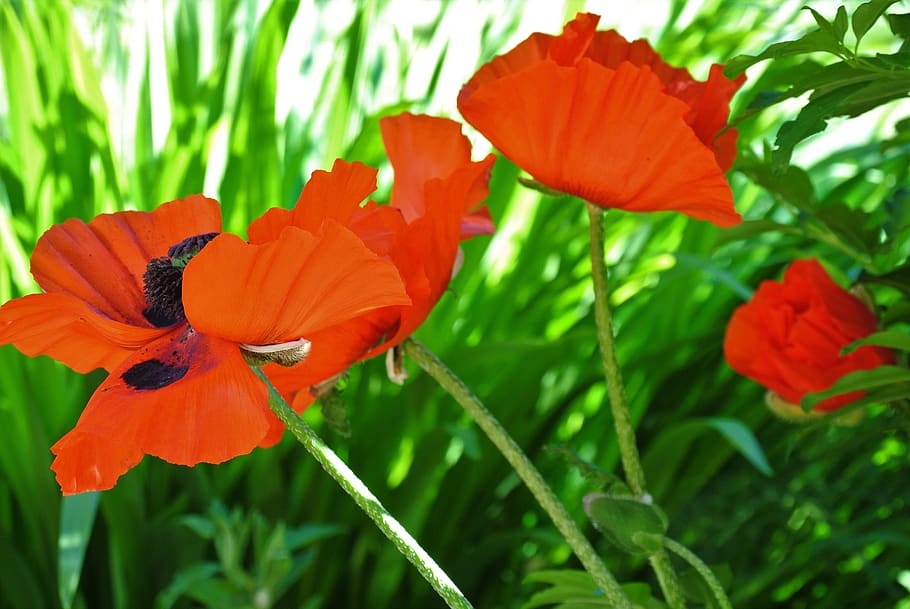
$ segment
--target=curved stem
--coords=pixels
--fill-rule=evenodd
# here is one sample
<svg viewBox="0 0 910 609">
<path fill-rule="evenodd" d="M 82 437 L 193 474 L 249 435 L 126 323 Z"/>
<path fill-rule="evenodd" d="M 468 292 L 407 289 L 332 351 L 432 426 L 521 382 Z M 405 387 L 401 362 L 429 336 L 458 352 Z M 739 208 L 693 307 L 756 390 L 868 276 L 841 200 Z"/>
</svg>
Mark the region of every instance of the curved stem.
<svg viewBox="0 0 910 609">
<path fill-rule="evenodd" d="M 611 607 L 619 609 L 631 609 L 632 605 L 615 579 L 600 559 L 596 552 L 533 464 L 496 418 L 464 384 L 439 359 L 413 338 L 409 338 L 402 345 L 404 352 L 443 387 L 467 412 L 504 456 L 546 512 L 596 584 L 603 592 Z"/>
<path fill-rule="evenodd" d="M 640 498 L 647 496 L 644 471 L 642 467 L 637 446 L 635 431 L 625 393 L 616 353 L 608 291 L 606 267 L 604 257 L 604 213 L 601 208 L 590 203 L 586 203 L 590 224 L 590 253 L 595 301 L 595 318 L 599 345 L 606 379 L 607 389 L 623 466 L 627 482 L 634 495 Z M 684 609 L 686 605 L 678 580 L 666 553 L 662 550 L 651 556 L 650 561 L 668 605 L 673 609 Z"/>
<path fill-rule="evenodd" d="M 681 544 L 671 539 L 664 537 L 663 542 L 665 547 L 679 556 L 694 568 L 702 577 L 708 585 L 717 601 L 720 609 L 732 609 L 732 606 L 723 588 L 713 572 L 697 555 Z"/>
<path fill-rule="evenodd" d="M 473 609 L 471 604 L 447 575 L 370 491 L 349 467 L 321 439 L 311 427 L 298 416 L 277 391 L 261 370 L 254 368 L 254 372 L 266 383 L 269 393 L 269 405 L 272 410 L 307 450 L 354 500 L 396 547 L 415 567 L 451 609 Z"/>
</svg>

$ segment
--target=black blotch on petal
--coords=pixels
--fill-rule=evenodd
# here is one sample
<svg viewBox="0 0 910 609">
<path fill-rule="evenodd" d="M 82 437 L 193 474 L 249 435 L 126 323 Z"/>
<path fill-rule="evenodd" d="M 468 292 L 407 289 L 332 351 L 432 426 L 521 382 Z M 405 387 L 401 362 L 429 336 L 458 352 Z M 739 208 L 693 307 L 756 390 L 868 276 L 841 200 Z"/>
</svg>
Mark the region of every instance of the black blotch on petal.
<svg viewBox="0 0 910 609">
<path fill-rule="evenodd" d="M 190 366 L 185 365 L 168 364 L 157 359 L 151 359 L 132 366 L 121 375 L 122 380 L 132 388 L 138 390 L 153 390 L 163 388 L 176 382 L 185 376 Z"/>
</svg>

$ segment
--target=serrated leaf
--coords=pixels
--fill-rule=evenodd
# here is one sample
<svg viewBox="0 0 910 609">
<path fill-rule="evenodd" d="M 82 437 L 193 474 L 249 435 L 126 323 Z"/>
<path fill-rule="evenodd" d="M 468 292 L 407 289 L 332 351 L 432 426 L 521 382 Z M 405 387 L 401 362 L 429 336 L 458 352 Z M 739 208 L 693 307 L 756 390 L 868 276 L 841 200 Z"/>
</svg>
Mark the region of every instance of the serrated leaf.
<svg viewBox="0 0 910 609">
<path fill-rule="evenodd" d="M 859 6 L 854 12 L 851 18 L 852 28 L 858 43 L 885 11 L 892 5 L 901 0 L 872 0 Z"/>
<path fill-rule="evenodd" d="M 734 78 L 756 63 L 767 60 L 816 52 L 827 52 L 839 56 L 842 51 L 840 42 L 831 31 L 818 29 L 810 32 L 797 40 L 780 42 L 770 45 L 767 49 L 757 56 L 745 55 L 739 55 L 730 60 L 723 71 L 728 78 Z"/>
<path fill-rule="evenodd" d="M 830 35 L 832 39 L 843 43 L 843 38 L 846 31 L 847 23 L 847 17 L 846 12 L 843 6 L 839 6 L 834 23 L 830 22 L 813 8 L 807 6 L 802 9 L 810 11 L 814 19 L 821 30 Z"/>
<path fill-rule="evenodd" d="M 878 346 L 905 351 L 910 351 L 910 333 L 893 330 L 874 333 L 862 339 L 855 341 L 843 349 L 841 354 L 846 355 L 863 346 Z"/>
<path fill-rule="evenodd" d="M 800 405 L 804 412 L 810 412 L 821 401 L 840 394 L 886 387 L 894 385 L 898 391 L 894 394 L 890 393 L 882 394 L 891 396 L 900 394 L 902 389 L 910 394 L 910 370 L 896 366 L 881 366 L 874 369 L 854 372 L 841 377 L 833 386 L 825 391 L 807 394 L 801 401 Z"/>
<path fill-rule="evenodd" d="M 644 533 L 661 536 L 666 532 L 669 523 L 665 514 L 656 506 L 631 497 L 612 496 L 605 493 L 591 493 L 584 497 L 584 509 L 595 526 L 608 540 L 621 549 L 632 554 L 650 554 L 650 550 L 639 545 L 634 538 L 637 533 Z"/>
</svg>

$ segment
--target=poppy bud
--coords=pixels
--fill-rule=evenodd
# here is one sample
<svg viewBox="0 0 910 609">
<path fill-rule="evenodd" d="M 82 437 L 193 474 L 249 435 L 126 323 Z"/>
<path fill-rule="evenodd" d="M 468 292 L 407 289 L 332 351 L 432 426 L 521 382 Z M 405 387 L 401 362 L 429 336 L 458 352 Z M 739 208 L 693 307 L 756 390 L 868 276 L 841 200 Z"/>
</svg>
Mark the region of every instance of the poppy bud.
<svg viewBox="0 0 910 609">
<path fill-rule="evenodd" d="M 797 406 L 806 394 L 829 389 L 839 378 L 854 371 L 867 370 L 894 362 L 893 351 L 878 347 L 864 346 L 842 356 L 842 348 L 877 331 L 878 319 L 864 302 L 835 283 L 816 259 L 795 261 L 786 271 L 781 282 L 767 281 L 761 284 L 750 302 L 737 309 L 728 324 L 724 344 L 726 358 L 732 368 L 741 374 L 762 384 L 776 395 L 768 405 L 780 415 L 782 402 Z M 827 398 L 814 408 L 820 412 L 831 412 L 862 397 L 862 391 Z"/>
</svg>

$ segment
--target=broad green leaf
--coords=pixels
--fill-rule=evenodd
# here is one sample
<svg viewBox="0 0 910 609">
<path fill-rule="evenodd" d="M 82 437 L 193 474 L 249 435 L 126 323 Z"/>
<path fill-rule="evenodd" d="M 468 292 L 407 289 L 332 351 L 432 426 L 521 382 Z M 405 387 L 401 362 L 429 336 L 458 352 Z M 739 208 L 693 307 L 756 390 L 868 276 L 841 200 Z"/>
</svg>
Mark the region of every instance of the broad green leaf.
<svg viewBox="0 0 910 609">
<path fill-rule="evenodd" d="M 63 497 L 62 501 L 58 553 L 59 597 L 62 606 L 66 609 L 71 607 L 79 583 L 85 552 L 91 537 L 91 533 L 95 519 L 100 496 L 100 492 L 89 492 Z"/>
<path fill-rule="evenodd" d="M 878 332 L 853 342 L 842 350 L 842 355 L 846 355 L 853 352 L 859 347 L 869 345 L 886 347 L 903 351 L 910 351 L 910 333 L 894 330 L 888 331 Z"/>
<path fill-rule="evenodd" d="M 857 7 L 851 18 L 852 29 L 858 43 L 865 35 L 873 25 L 890 6 L 901 0 L 871 0 Z"/>
<path fill-rule="evenodd" d="M 902 38 L 906 41 L 910 41 L 910 13 L 889 13 L 886 17 L 893 34 Z"/>
<path fill-rule="evenodd" d="M 654 535 L 663 535 L 668 527 L 667 517 L 657 506 L 644 502 L 633 497 L 614 496 L 603 493 L 591 493 L 584 497 L 584 509 L 595 526 L 608 540 L 621 549 L 632 554 L 650 554 L 652 545 L 648 542 L 647 547 L 642 547 L 635 539 L 636 534 L 643 533 Z"/>
<path fill-rule="evenodd" d="M 870 370 L 866 370 L 850 373 L 842 377 L 830 388 L 825 391 L 807 394 L 802 400 L 800 405 L 805 412 L 810 412 L 820 402 L 833 396 L 856 391 L 863 391 L 892 386 L 896 386 L 899 394 L 903 388 L 910 394 L 910 370 L 896 366 L 881 366 Z"/>
</svg>

